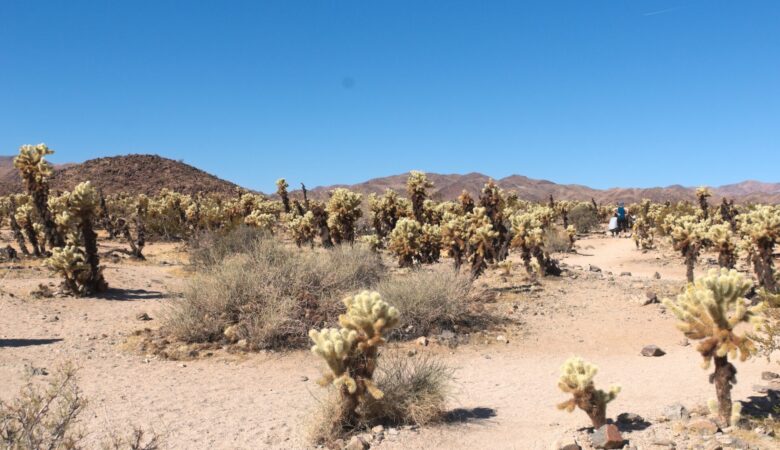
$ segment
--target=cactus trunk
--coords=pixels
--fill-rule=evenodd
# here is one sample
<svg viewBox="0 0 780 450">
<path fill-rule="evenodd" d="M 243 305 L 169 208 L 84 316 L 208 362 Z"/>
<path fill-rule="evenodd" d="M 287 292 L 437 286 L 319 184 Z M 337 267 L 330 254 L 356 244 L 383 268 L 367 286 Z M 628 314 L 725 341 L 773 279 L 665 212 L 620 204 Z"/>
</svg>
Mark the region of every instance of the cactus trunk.
<svg viewBox="0 0 780 450">
<path fill-rule="evenodd" d="M 726 356 L 720 357 L 713 357 L 715 364 L 715 370 L 710 378 L 711 383 L 715 383 L 718 406 L 718 417 L 727 427 L 730 423 L 730 419 L 732 414 L 732 405 L 731 394 L 732 384 L 736 382 L 736 369 L 728 360 Z"/>
</svg>

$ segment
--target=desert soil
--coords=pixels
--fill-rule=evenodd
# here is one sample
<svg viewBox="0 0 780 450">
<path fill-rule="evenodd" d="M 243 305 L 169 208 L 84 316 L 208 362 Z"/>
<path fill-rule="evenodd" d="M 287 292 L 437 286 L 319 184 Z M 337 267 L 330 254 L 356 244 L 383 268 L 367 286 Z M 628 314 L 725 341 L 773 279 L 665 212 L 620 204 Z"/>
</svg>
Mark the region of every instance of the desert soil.
<svg viewBox="0 0 780 450">
<path fill-rule="evenodd" d="M 675 294 L 684 284 L 684 269 L 680 259 L 668 251 L 637 252 L 631 240 L 593 236 L 578 242 L 578 254 L 560 256 L 570 269 L 571 276 L 544 279 L 539 286 L 530 286 L 520 272 L 517 259 L 513 273 L 507 277 L 493 271 L 476 284 L 498 292 L 493 309 L 516 321 L 502 328 L 471 335 L 468 343 L 454 348 L 438 344 L 434 335 L 427 347 L 403 342 L 402 350 L 436 354 L 456 370 L 456 388 L 449 407 L 457 412 L 449 423 L 418 430 L 401 430 L 371 448 L 389 449 L 444 448 L 547 449 L 560 436 L 589 425 L 586 415 L 579 411 L 569 414 L 554 407 L 567 398 L 556 386 L 560 366 L 568 356 L 580 355 L 600 366 L 597 386 L 621 385 L 623 390 L 607 411 L 612 418 L 625 411 L 651 418 L 661 416 L 664 407 L 678 401 L 693 409 L 715 396 L 694 346 L 681 346 L 682 336 L 669 314 L 658 304 L 643 306 L 637 301 L 649 290 L 662 296 Z M 49 373 L 68 360 L 79 366 L 79 382 L 90 402 L 81 424 L 94 444 L 112 430 L 135 424 L 161 432 L 169 448 L 208 449 L 307 448 L 306 430 L 324 392 L 316 383 L 321 363 L 307 352 L 231 354 L 217 350 L 212 356 L 184 362 L 165 360 L 133 351 L 126 343 L 135 330 L 160 327 L 168 305 L 176 301 L 187 276 L 186 255 L 174 244 L 150 244 L 147 262 L 106 261 L 106 277 L 113 289 L 104 299 L 34 298 L 29 294 L 41 283 L 54 286 L 56 281 L 39 262 L 4 263 L 0 270 L 0 399 L 9 400 L 20 390 L 34 368 L 45 368 Z M 735 386 L 734 400 L 747 400 L 764 370 L 778 370 L 777 364 L 758 358 L 738 364 L 740 383 Z M 639 351 L 647 344 L 657 345 L 667 353 L 661 357 L 642 357 Z M 623 435 L 629 439 L 654 433 L 654 424 L 648 429 Z M 136 316 L 145 312 L 154 320 L 140 322 Z M 589 271 L 589 265 L 597 266 L 602 272 Z"/>
</svg>

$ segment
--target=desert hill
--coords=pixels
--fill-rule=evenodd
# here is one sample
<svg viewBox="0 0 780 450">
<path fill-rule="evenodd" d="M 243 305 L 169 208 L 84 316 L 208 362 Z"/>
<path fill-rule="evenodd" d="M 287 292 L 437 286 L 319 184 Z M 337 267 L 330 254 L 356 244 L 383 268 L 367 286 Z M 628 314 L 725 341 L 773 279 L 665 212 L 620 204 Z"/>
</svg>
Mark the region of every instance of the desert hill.
<svg viewBox="0 0 780 450">
<path fill-rule="evenodd" d="M 153 195 L 165 188 L 188 194 L 200 192 L 219 193 L 232 196 L 238 187 L 233 183 L 223 180 L 185 163 L 153 155 L 133 154 L 129 155 L 99 158 L 80 163 L 55 166 L 51 182 L 53 190 L 69 190 L 82 181 L 90 180 L 107 194 L 123 192 L 128 193 Z M 22 186 L 19 176 L 12 164 L 13 157 L 2 156 L 0 160 L 0 195 L 22 191 Z"/>
<path fill-rule="evenodd" d="M 679 185 L 649 188 L 614 188 L 601 190 L 575 184 L 559 184 L 546 180 L 536 180 L 518 174 L 494 180 L 504 190 L 516 192 L 521 199 L 533 201 L 546 201 L 551 194 L 555 199 L 590 201 L 593 197 L 598 203 L 613 203 L 621 201 L 628 203 L 638 202 L 646 198 L 656 201 L 667 201 L 694 200 L 695 187 L 686 187 Z M 741 202 L 780 203 L 780 183 L 765 183 L 752 180 L 713 188 L 714 201 L 719 201 L 723 196 Z M 478 173 L 471 173 L 463 175 L 428 173 L 428 177 L 435 185 L 431 196 L 438 200 L 454 200 L 464 189 L 476 198 L 482 187 L 491 177 Z M 338 185 L 314 188 L 310 190 L 310 197 L 320 199 L 327 198 L 328 192 L 337 187 L 346 187 L 365 194 L 375 193 L 379 194 L 389 188 L 401 193 L 407 192 L 405 185 L 407 173 L 385 177 L 377 178 L 353 185 Z"/>
</svg>

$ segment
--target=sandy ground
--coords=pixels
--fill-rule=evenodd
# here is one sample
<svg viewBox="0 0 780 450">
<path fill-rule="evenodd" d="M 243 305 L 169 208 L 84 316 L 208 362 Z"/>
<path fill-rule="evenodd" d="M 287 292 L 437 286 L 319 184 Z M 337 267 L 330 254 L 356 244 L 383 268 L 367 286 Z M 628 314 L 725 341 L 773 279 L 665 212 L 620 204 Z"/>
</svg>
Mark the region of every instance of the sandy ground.
<svg viewBox="0 0 780 450">
<path fill-rule="evenodd" d="M 562 433 L 590 424 L 580 411 L 570 414 L 556 410 L 555 405 L 567 398 L 556 387 L 560 364 L 569 356 L 580 355 L 601 366 L 596 385 L 620 384 L 624 390 L 609 407 L 609 416 L 630 411 L 649 418 L 658 417 L 665 406 L 679 401 L 691 407 L 704 403 L 715 395 L 693 347 L 680 345 L 683 336 L 674 328 L 674 320 L 658 305 L 640 306 L 635 300 L 649 290 L 671 294 L 682 286 L 685 271 L 679 258 L 666 252 L 638 252 L 631 240 L 593 237 L 578 242 L 580 254 L 564 257 L 577 277 L 543 279 L 540 289 L 529 292 L 519 288 L 524 282 L 519 271 L 503 280 L 496 272 L 477 282 L 500 292 L 496 306 L 519 324 L 472 337 L 470 344 L 453 349 L 433 344 L 422 348 L 410 343 L 401 345 L 435 353 L 456 369 L 457 385 L 451 408 L 461 408 L 460 421 L 388 437 L 375 448 L 400 449 L 439 448 L 546 449 Z M 161 360 L 130 352 L 123 343 L 134 330 L 159 327 L 168 304 L 175 301 L 186 274 L 182 264 L 184 257 L 173 244 L 150 245 L 146 263 L 107 262 L 106 277 L 113 289 L 104 299 L 53 298 L 32 300 L 29 294 L 38 284 L 56 282 L 36 261 L 0 267 L 0 399 L 13 398 L 25 381 L 29 365 L 51 371 L 64 361 L 74 361 L 80 368 L 80 384 L 91 403 L 82 423 L 94 443 L 110 430 L 136 424 L 164 433 L 169 448 L 210 449 L 306 448 L 305 429 L 324 391 L 316 384 L 320 363 L 306 351 L 233 355 L 219 352 L 209 358 L 183 362 Z M 777 364 L 755 359 L 738 365 L 740 382 L 735 388 L 734 399 L 745 400 L 751 395 L 751 384 L 759 383 L 761 371 L 778 369 Z M 658 358 L 640 357 L 640 349 L 647 344 L 658 345 L 668 353 Z M 144 323 L 135 318 L 143 311 L 154 319 Z M 602 273 L 588 272 L 588 263 L 602 268 Z M 509 344 L 496 341 L 498 333 L 509 337 Z M 653 278 L 655 271 L 661 273 L 661 281 Z M 626 270 L 633 276 L 618 276 Z"/>
</svg>

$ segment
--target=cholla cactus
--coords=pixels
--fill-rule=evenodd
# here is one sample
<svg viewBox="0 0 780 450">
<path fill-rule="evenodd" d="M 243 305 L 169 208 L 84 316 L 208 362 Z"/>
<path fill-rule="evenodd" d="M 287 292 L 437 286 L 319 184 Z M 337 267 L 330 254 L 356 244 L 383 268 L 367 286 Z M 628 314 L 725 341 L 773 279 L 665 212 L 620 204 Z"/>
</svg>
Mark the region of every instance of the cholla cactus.
<svg viewBox="0 0 780 450">
<path fill-rule="evenodd" d="M 654 246 L 654 235 L 653 230 L 646 215 L 639 215 L 634 222 L 632 229 L 632 237 L 635 243 L 637 249 L 646 250 L 652 249 Z"/>
<path fill-rule="evenodd" d="M 14 165 L 19 171 L 28 192 L 32 198 L 38 215 L 42 222 L 48 242 L 50 247 L 60 247 L 64 245 L 64 241 L 62 237 L 57 231 L 53 216 L 48 207 L 48 200 L 49 190 L 48 179 L 52 173 L 51 165 L 46 161 L 45 157 L 55 152 L 42 143 L 37 145 L 24 145 L 20 147 L 18 156 L 14 157 Z"/>
<path fill-rule="evenodd" d="M 280 198 L 282 202 L 285 214 L 290 212 L 290 202 L 288 193 L 287 189 L 289 185 L 284 178 L 281 178 L 276 181 L 277 190 L 277 194 Z"/>
<path fill-rule="evenodd" d="M 146 195 L 140 194 L 136 200 L 135 211 L 133 219 L 135 224 L 136 238 L 134 239 L 131 233 L 127 219 L 123 218 L 119 218 L 116 222 L 115 228 L 117 233 L 123 235 L 131 248 L 129 254 L 136 259 L 144 260 L 143 249 L 145 245 L 146 230 L 144 221 L 147 214 L 150 201 Z M 101 204 L 103 198 L 101 194 Z"/>
<path fill-rule="evenodd" d="M 559 409 L 571 412 L 577 407 L 584 411 L 592 421 L 593 427 L 597 429 L 606 424 L 606 408 L 608 403 L 615 399 L 620 390 L 620 386 L 613 386 L 606 392 L 595 388 L 593 379 L 598 372 L 598 368 L 578 357 L 570 357 L 561 368 L 561 374 L 558 385 L 563 392 L 572 394 L 572 398 L 558 405 Z"/>
<path fill-rule="evenodd" d="M 458 199 L 463 214 L 471 213 L 475 207 L 475 203 L 473 199 L 469 193 L 464 189 L 460 195 L 459 195 Z"/>
<path fill-rule="evenodd" d="M 727 223 L 723 223 L 711 226 L 707 232 L 707 239 L 718 252 L 718 258 L 719 266 L 728 269 L 733 269 L 736 263 L 737 245 L 735 241 L 735 236 L 732 231 L 731 226 Z"/>
<path fill-rule="evenodd" d="M 408 215 L 410 207 L 409 202 L 405 199 L 400 198 L 396 192 L 388 188 L 381 198 L 372 193 L 369 197 L 370 218 L 374 229 L 378 236 L 382 239 L 386 238 L 392 231 L 400 218 Z"/>
<path fill-rule="evenodd" d="M 738 217 L 739 227 L 740 232 L 745 238 L 749 244 L 749 257 L 761 287 L 775 294 L 780 293 L 780 288 L 775 276 L 773 254 L 775 246 L 780 240 L 780 208 L 769 206 L 757 206 L 755 209 Z"/>
<path fill-rule="evenodd" d="M 495 240 L 499 237 L 499 233 L 494 230 L 493 225 L 487 216 L 485 208 L 481 207 L 476 207 L 472 214 L 468 215 L 468 256 L 471 262 L 471 274 L 474 279 L 482 274 L 487 267 L 488 263 L 496 260 L 495 253 Z"/>
<path fill-rule="evenodd" d="M 265 213 L 259 210 L 255 210 L 248 216 L 244 220 L 247 225 L 263 230 L 267 231 L 273 235 L 273 229 L 276 222 L 276 218 L 274 215 Z"/>
<path fill-rule="evenodd" d="M 451 213 L 445 213 L 442 222 L 441 229 L 441 235 L 442 245 L 447 251 L 449 256 L 453 258 L 456 271 L 459 270 L 467 253 L 469 237 L 469 224 L 466 216 L 458 215 Z"/>
<path fill-rule="evenodd" d="M 569 246 L 568 250 L 569 252 L 573 252 L 574 251 L 574 247 L 576 240 L 576 233 L 577 235 L 576 228 L 572 225 L 568 225 L 565 229 L 565 231 L 569 240 Z"/>
<path fill-rule="evenodd" d="M 15 217 L 17 207 L 15 195 L 10 195 L 5 198 L 0 198 L 0 215 L 6 215 L 9 219 L 9 224 L 13 235 L 23 255 L 29 256 L 30 252 L 27 248 L 22 230 Z"/>
<path fill-rule="evenodd" d="M 422 234 L 420 238 L 420 252 L 421 262 L 429 264 L 438 262 L 440 255 L 442 238 L 441 235 L 441 230 L 439 226 L 427 223 L 422 226 Z"/>
<path fill-rule="evenodd" d="M 724 223 L 728 223 L 730 225 L 732 232 L 737 232 L 737 217 L 739 213 L 737 209 L 734 205 L 734 200 L 728 200 L 724 197 L 721 204 L 719 209 L 721 218 Z"/>
<path fill-rule="evenodd" d="M 409 218 L 402 218 L 397 222 L 396 226 L 390 234 L 388 246 L 388 250 L 398 258 L 399 263 L 399 267 L 410 267 L 421 260 L 423 229 L 422 225 L 416 220 Z"/>
<path fill-rule="evenodd" d="M 40 225 L 35 221 L 33 207 L 29 202 L 21 203 L 19 205 L 16 209 L 14 216 L 14 218 L 24 232 L 33 251 L 33 255 L 36 257 L 40 257 L 45 253 L 44 240 L 39 238 Z M 17 196 L 17 202 L 19 199 Z"/>
<path fill-rule="evenodd" d="M 89 266 L 86 261 L 83 251 L 74 244 L 69 244 L 60 248 L 53 248 L 51 257 L 47 259 L 45 263 L 49 269 L 61 275 L 64 279 L 63 285 L 67 291 L 73 293 L 81 293 L 85 285 L 89 278 Z"/>
<path fill-rule="evenodd" d="M 416 220 L 421 223 L 425 223 L 423 204 L 428 197 L 427 190 L 433 187 L 433 183 L 428 180 L 424 172 L 416 171 L 411 171 L 407 180 L 407 194 L 412 204 L 412 208 L 413 214 Z"/>
<path fill-rule="evenodd" d="M 380 249 L 381 249 L 383 245 L 383 241 L 375 234 L 361 236 L 360 241 L 364 243 L 372 252 L 378 253 Z"/>
<path fill-rule="evenodd" d="M 337 188 L 332 193 L 326 207 L 328 215 L 327 223 L 331 236 L 336 244 L 344 242 L 353 243 L 355 238 L 355 231 L 357 220 L 361 217 L 362 213 L 360 207 L 362 195 L 343 188 Z"/>
<path fill-rule="evenodd" d="M 307 243 L 313 247 L 315 238 L 317 235 L 317 230 L 314 215 L 310 210 L 301 215 L 294 215 L 287 223 L 287 227 L 297 246 L 300 247 Z"/>
<path fill-rule="evenodd" d="M 397 310 L 383 301 L 378 293 L 365 291 L 353 297 L 346 297 L 344 301 L 347 311 L 338 318 L 341 329 L 310 330 L 309 335 L 313 342 L 312 352 L 325 360 L 330 370 L 320 382 L 323 386 L 332 385 L 339 389 L 343 404 L 339 415 L 333 418 L 332 424 L 335 429 L 345 427 L 354 427 L 358 421 L 358 408 L 369 396 L 379 400 L 384 394 L 372 381 L 378 358 L 378 348 L 385 343 L 383 333 L 399 324 L 399 314 Z"/>
<path fill-rule="evenodd" d="M 708 198 L 712 196 L 711 190 L 705 186 L 697 188 L 695 193 L 700 207 L 702 216 L 704 220 L 709 219 L 709 211 Z"/>
<path fill-rule="evenodd" d="M 685 215 L 671 220 L 670 233 L 674 248 L 679 251 L 685 259 L 686 269 L 686 274 L 688 282 L 694 282 L 694 267 L 700 251 L 707 243 L 707 232 L 709 225 L 709 221 L 699 221 L 696 217 L 689 215 Z"/>
<path fill-rule="evenodd" d="M 685 292 L 679 295 L 675 301 L 664 299 L 664 303 L 680 321 L 677 327 L 690 339 L 700 341 L 697 349 L 704 359 L 703 367 L 707 369 L 713 359 L 715 363 L 715 369 L 709 380 L 716 385 L 719 415 L 724 423 L 729 423 L 732 414 L 731 391 L 732 384 L 736 383 L 736 369 L 727 359 L 739 357 L 742 362 L 757 352 L 752 337 L 748 334 L 739 334 L 734 330 L 742 323 L 750 323 L 758 328 L 763 321 L 762 306 L 745 306 L 748 302 L 745 296 L 751 288 L 751 283 L 734 270 L 723 269 L 717 270 L 710 270 L 707 276 L 688 286 Z"/>
<path fill-rule="evenodd" d="M 557 263 L 544 248 L 544 229 L 552 224 L 552 210 L 548 207 L 538 207 L 530 211 L 515 214 L 510 219 L 514 236 L 511 244 L 513 248 L 518 248 L 526 270 L 529 274 L 538 273 L 543 276 L 548 275 L 560 275 L 561 270 Z M 535 264 L 532 264 L 531 258 L 535 258 Z"/>
<path fill-rule="evenodd" d="M 494 259 L 500 261 L 506 258 L 509 248 L 510 238 L 507 226 L 504 223 L 504 210 L 506 206 L 502 191 L 492 179 L 490 179 L 483 187 L 479 200 L 480 207 L 484 208 L 484 214 L 489 220 L 495 235 L 491 243 L 490 253 Z"/>
<path fill-rule="evenodd" d="M 70 229 L 69 236 L 70 241 L 68 247 L 76 248 L 78 241 L 84 249 L 79 248 L 53 253 L 47 264 L 55 270 L 65 276 L 65 287 L 73 293 L 80 295 L 90 295 L 97 292 L 105 291 L 108 287 L 102 274 L 102 269 L 99 264 L 99 258 L 97 246 L 97 237 L 92 227 L 99 201 L 98 194 L 89 181 L 76 185 L 73 191 L 68 197 L 68 209 L 58 217 L 58 221 L 65 227 Z M 75 267 L 79 269 L 76 276 L 65 275 L 67 267 Z M 81 259 L 87 267 L 86 271 L 81 269 Z"/>
</svg>

